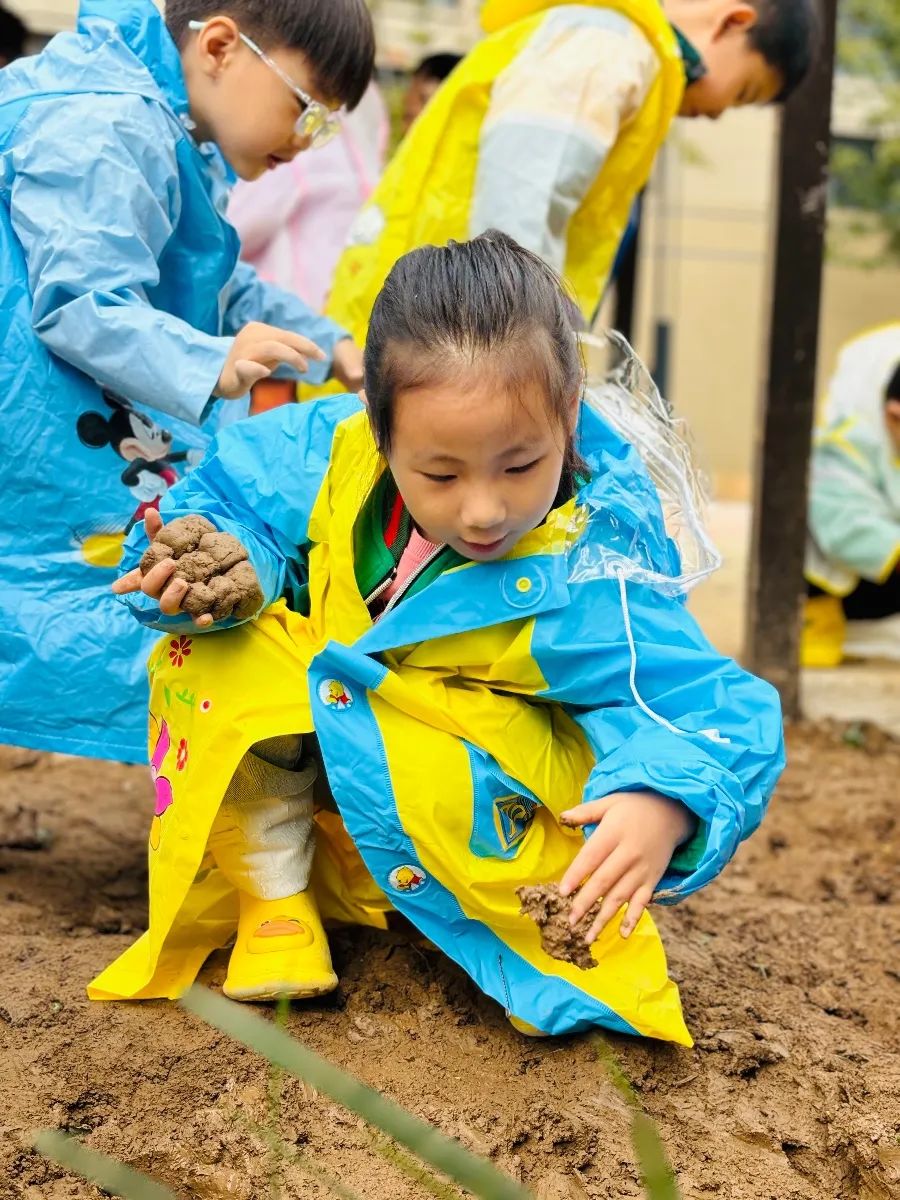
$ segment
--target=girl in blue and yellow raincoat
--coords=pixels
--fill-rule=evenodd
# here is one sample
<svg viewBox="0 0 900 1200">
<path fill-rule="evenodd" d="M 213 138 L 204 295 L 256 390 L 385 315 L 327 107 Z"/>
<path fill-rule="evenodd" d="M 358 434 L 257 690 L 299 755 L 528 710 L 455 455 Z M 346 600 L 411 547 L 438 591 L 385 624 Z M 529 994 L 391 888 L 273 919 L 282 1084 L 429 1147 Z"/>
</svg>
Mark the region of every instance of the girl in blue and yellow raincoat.
<svg viewBox="0 0 900 1200">
<path fill-rule="evenodd" d="M 501 234 L 418 250 L 398 262 L 375 307 L 366 352 L 367 405 L 350 395 L 282 409 L 223 433 L 204 463 L 165 500 L 163 538 L 199 515 L 245 547 L 260 589 L 259 615 L 243 623 L 222 612 L 186 619 L 188 583 L 172 578 L 172 558 L 131 572 L 119 583 L 139 619 L 167 632 L 151 659 L 151 758 L 158 799 L 150 842 L 150 929 L 90 985 L 94 999 L 175 997 L 190 985 L 206 956 L 238 933 L 224 990 L 235 998 L 316 994 L 335 985 L 320 916 L 381 924 L 387 907 L 396 907 L 526 1028 L 553 1034 L 599 1026 L 690 1043 L 647 902 L 679 900 L 713 879 L 760 820 L 783 763 L 780 712 L 774 691 L 715 652 L 665 582 L 682 571 L 654 486 L 634 448 L 582 400 L 582 364 L 558 281 L 541 261 Z M 536 924 L 520 914 L 517 888 L 561 880 L 578 916 L 602 896 L 590 971 L 547 955 Z M 334 804 L 315 805 L 311 744 L 315 743 Z M 146 546 L 136 537 L 129 561 Z"/>
</svg>

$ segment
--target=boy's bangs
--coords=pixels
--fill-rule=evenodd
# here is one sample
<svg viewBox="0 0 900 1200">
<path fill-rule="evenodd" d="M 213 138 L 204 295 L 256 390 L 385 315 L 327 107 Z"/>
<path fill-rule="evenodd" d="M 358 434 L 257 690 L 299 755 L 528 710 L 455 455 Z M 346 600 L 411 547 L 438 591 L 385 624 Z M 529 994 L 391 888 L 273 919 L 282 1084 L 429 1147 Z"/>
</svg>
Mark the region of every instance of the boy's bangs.
<svg viewBox="0 0 900 1200">
<path fill-rule="evenodd" d="M 181 46 L 190 20 L 204 20 L 217 15 L 229 16 L 268 52 L 283 47 L 301 51 L 306 57 L 320 89 L 329 100 L 352 109 L 358 105 L 370 82 L 374 68 L 375 40 L 371 17 L 364 0 L 228 0 L 218 4 L 211 0 L 167 0 L 166 22 L 173 39 Z"/>
<path fill-rule="evenodd" d="M 375 54 L 375 39 L 370 15 L 362 0 L 312 0 L 306 5 L 299 6 L 305 11 L 297 21 L 297 36 L 291 44 L 304 52 L 309 60 L 320 87 L 325 95 L 352 110 L 358 105 L 370 82 L 374 68 Z"/>
</svg>

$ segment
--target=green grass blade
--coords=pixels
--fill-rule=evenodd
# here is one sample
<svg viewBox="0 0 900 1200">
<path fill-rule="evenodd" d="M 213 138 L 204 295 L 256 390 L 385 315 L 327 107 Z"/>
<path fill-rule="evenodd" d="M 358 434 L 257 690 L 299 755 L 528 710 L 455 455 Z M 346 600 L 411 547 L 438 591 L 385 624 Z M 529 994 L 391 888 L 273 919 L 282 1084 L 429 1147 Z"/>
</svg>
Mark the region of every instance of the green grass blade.
<svg viewBox="0 0 900 1200">
<path fill-rule="evenodd" d="M 373 1139 L 375 1151 L 400 1173 L 436 1200 L 460 1200 L 460 1193 L 454 1186 L 434 1177 L 427 1168 L 389 1139 L 378 1136 Z"/>
<path fill-rule="evenodd" d="M 268 1120 L 272 1135 L 267 1141 L 270 1153 L 269 1184 L 269 1200 L 281 1200 L 282 1186 L 283 1143 L 279 1133 L 282 1099 L 283 1072 L 275 1063 L 270 1063 L 267 1094 L 268 1104 Z M 278 1028 L 285 1028 L 291 1003 L 285 998 L 280 998 L 277 1003 L 275 1014 L 275 1022 Z"/>
<path fill-rule="evenodd" d="M 493 1166 L 354 1077 L 333 1065 L 268 1021 L 243 1007 L 205 989 L 194 987 L 180 1000 L 183 1006 L 222 1032 L 226 1033 L 359 1115 L 437 1170 L 460 1184 L 482 1200 L 534 1200 L 529 1192 Z"/>
<path fill-rule="evenodd" d="M 634 1112 L 632 1128 L 632 1138 L 648 1200 L 681 1200 L 681 1194 L 656 1126 L 652 1119 L 645 1112 Z"/>
<path fill-rule="evenodd" d="M 178 1200 L 177 1196 L 166 1187 L 135 1170 L 85 1146 L 76 1139 L 57 1131 L 44 1130 L 35 1136 L 32 1143 L 39 1152 L 52 1161 L 98 1186 L 109 1194 L 128 1200 Z"/>
<path fill-rule="evenodd" d="M 602 1064 L 610 1081 L 631 1109 L 641 1108 L 638 1098 L 611 1049 L 601 1035 L 595 1033 L 590 1036 L 590 1041 L 597 1057 Z"/>
<path fill-rule="evenodd" d="M 318 1182 L 340 1200 L 362 1200 L 359 1196 L 344 1185 L 341 1181 L 319 1166 L 296 1148 L 286 1143 L 270 1129 L 253 1121 L 244 1115 L 236 1112 L 235 1120 L 249 1132 L 264 1142 L 270 1150 L 274 1150 L 274 1142 L 278 1143 L 277 1152 L 280 1160 L 293 1166 Z"/>
<path fill-rule="evenodd" d="M 603 1038 L 598 1035 L 591 1038 L 591 1042 L 613 1085 L 628 1105 L 632 1113 L 632 1140 L 648 1200 L 682 1200 L 680 1191 L 655 1122 L 644 1112 L 639 1099 L 612 1051 Z"/>
</svg>

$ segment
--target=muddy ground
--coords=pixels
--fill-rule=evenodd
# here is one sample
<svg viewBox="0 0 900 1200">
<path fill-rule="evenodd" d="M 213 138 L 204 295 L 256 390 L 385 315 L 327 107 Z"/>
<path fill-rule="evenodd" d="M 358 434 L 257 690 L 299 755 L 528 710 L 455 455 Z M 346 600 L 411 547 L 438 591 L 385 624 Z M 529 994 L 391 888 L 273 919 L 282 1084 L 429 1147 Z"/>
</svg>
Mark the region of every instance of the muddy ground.
<svg viewBox="0 0 900 1200">
<path fill-rule="evenodd" d="M 875 734 L 866 746 L 850 745 L 841 729 L 805 727 L 791 733 L 792 762 L 766 823 L 717 885 L 660 918 L 696 1045 L 692 1051 L 614 1037 L 607 1040 L 662 1133 L 686 1200 L 881 1200 L 900 1195 L 900 747 Z M 152 802 L 149 781 L 141 769 L 6 751 L 0 761 L 0 840 L 38 847 L 0 850 L 0 1196 L 77 1200 L 101 1194 L 27 1149 L 28 1130 L 49 1126 L 66 1128 L 169 1184 L 180 1198 L 268 1200 L 272 1162 L 245 1122 L 267 1120 L 267 1072 L 256 1057 L 168 1003 L 103 1006 L 85 1000 L 84 983 L 133 939 L 145 916 L 145 839 Z M 342 931 L 333 940 L 342 989 L 329 1003 L 295 1007 L 288 1028 L 318 1050 L 526 1181 L 543 1200 L 616 1200 L 641 1194 L 627 1133 L 629 1115 L 585 1038 L 535 1042 L 523 1039 L 456 968 L 406 934 Z M 296 1082 L 286 1083 L 280 1113 L 281 1130 L 291 1144 L 365 1200 L 412 1200 L 427 1194 L 379 1156 L 358 1120 Z M 328 1193 L 297 1168 L 286 1171 L 281 1198 L 317 1198 Z M 212 959 L 202 979 L 213 987 L 224 978 L 225 957 Z"/>
</svg>

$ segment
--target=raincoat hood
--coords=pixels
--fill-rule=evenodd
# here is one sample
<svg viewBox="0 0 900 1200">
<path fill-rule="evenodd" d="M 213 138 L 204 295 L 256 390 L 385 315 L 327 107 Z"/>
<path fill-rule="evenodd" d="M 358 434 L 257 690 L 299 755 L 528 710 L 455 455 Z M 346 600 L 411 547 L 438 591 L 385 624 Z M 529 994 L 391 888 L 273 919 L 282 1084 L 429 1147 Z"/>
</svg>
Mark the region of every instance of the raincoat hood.
<svg viewBox="0 0 900 1200">
<path fill-rule="evenodd" d="M 840 353 L 835 372 L 829 386 L 824 417 L 830 425 L 853 418 L 863 421 L 887 440 L 884 421 L 885 389 L 900 362 L 900 321 L 868 331 L 847 344 Z"/>
<path fill-rule="evenodd" d="M 481 12 L 481 24 L 486 33 L 493 33 L 525 17 L 533 15 L 553 6 L 558 0 L 486 0 Z"/>
<path fill-rule="evenodd" d="M 486 0 L 481 13 L 481 24 L 486 33 L 491 34 L 518 21 L 555 7 L 564 5 L 568 0 Z M 604 0 L 580 0 L 588 6 L 596 2 L 596 7 L 604 7 Z"/>
<path fill-rule="evenodd" d="M 499 30 L 542 12 L 546 12 L 550 8 L 557 8 L 570 5 L 570 0 L 487 0 L 481 8 L 481 27 L 488 34 L 495 34 Z M 647 0 L 625 0 L 618 7 L 620 11 L 628 12 L 633 7 L 635 12 L 648 8 Z M 607 0 L 580 0 L 584 7 L 604 8 L 608 6 Z"/>
<path fill-rule="evenodd" d="M 107 42 L 114 44 L 118 40 L 151 75 L 161 94 L 178 116 L 187 115 L 189 110 L 188 96 L 179 53 L 162 16 L 150 0 L 82 0 L 79 11 L 78 31 L 96 37 L 105 33 Z M 142 71 L 135 63 L 132 69 L 135 84 Z M 115 80 L 118 90 L 122 86 L 123 78 L 120 73 Z"/>
</svg>

